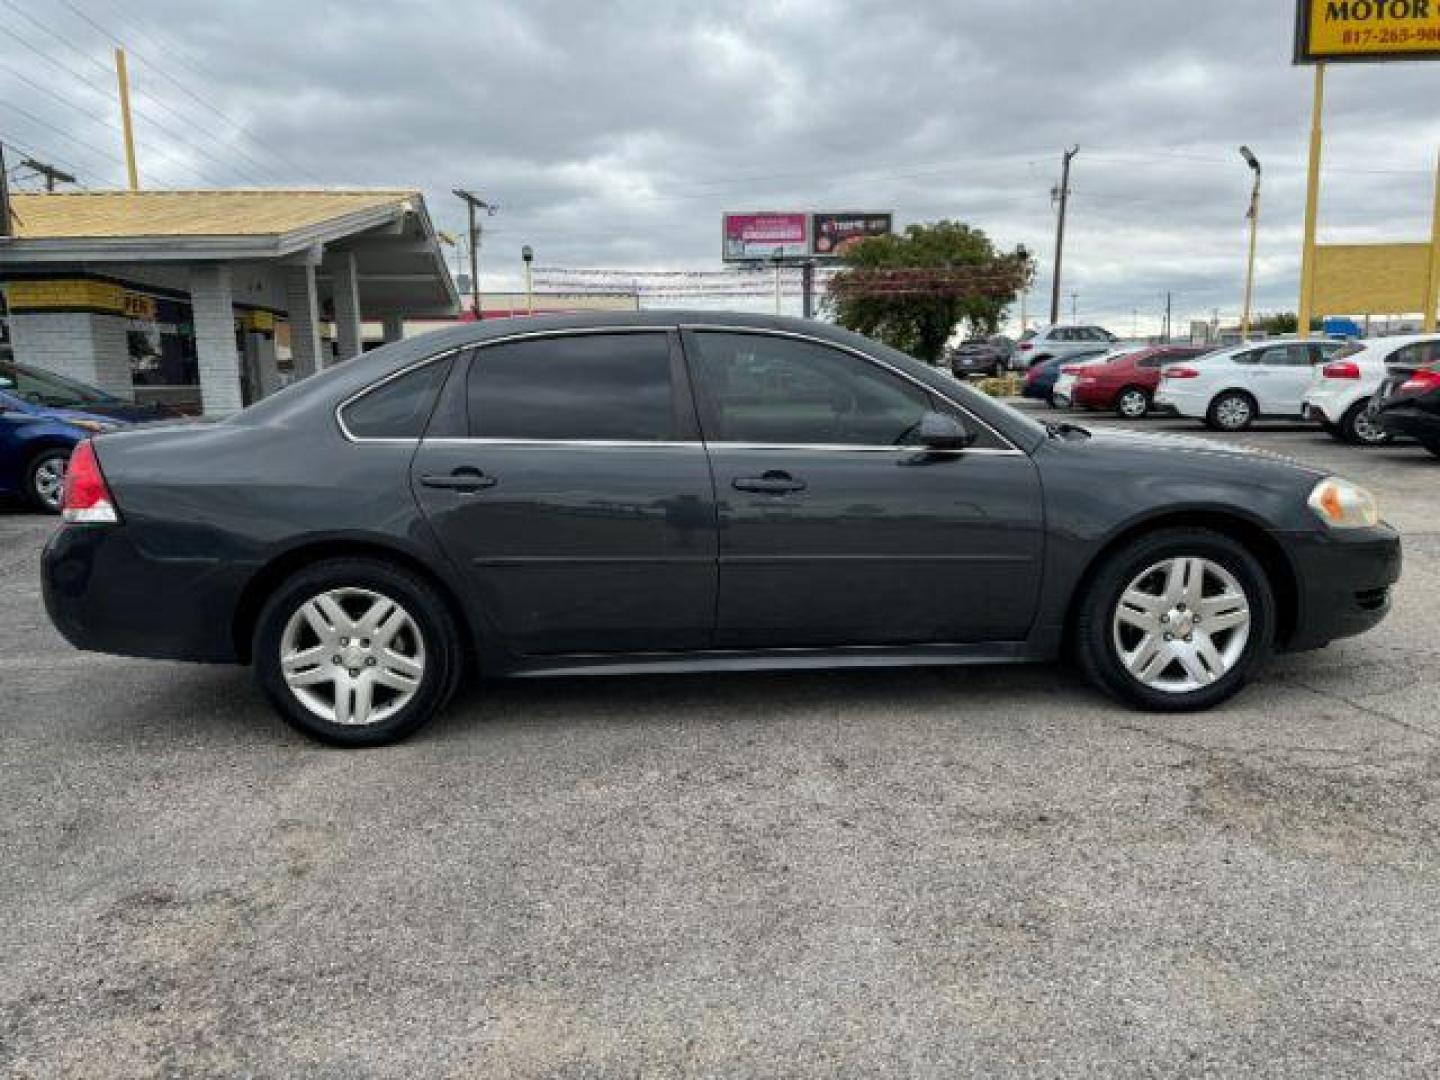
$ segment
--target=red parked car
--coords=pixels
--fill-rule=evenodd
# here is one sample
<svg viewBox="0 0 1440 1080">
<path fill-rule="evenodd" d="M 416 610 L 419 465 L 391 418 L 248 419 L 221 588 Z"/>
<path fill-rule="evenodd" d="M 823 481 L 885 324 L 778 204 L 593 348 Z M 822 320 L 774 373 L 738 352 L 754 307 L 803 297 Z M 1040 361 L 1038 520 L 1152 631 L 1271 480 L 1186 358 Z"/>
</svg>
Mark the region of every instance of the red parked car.
<svg viewBox="0 0 1440 1080">
<path fill-rule="evenodd" d="M 1159 384 L 1160 370 L 1165 365 L 1192 358 L 1213 350 L 1213 346 L 1160 345 L 1120 355 L 1102 364 L 1090 363 L 1080 372 L 1072 391 L 1072 403 L 1076 406 L 1092 409 L 1112 409 L 1125 419 L 1141 419 L 1150 411 L 1153 395 Z"/>
</svg>

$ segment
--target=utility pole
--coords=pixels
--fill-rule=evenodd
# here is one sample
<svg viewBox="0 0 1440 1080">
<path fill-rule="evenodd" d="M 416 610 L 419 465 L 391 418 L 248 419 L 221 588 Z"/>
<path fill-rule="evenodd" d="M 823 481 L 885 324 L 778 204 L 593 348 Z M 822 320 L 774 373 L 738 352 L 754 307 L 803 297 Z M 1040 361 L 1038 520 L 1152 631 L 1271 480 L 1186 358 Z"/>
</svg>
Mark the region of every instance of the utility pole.
<svg viewBox="0 0 1440 1080">
<path fill-rule="evenodd" d="M 28 168 L 44 177 L 46 192 L 53 193 L 57 183 L 66 183 L 73 184 L 77 182 L 75 176 L 50 164 L 41 162 L 33 158 L 28 157 L 21 159 L 19 166 Z"/>
<path fill-rule="evenodd" d="M 1072 291 L 1070 294 L 1071 301 L 1072 317 L 1071 321 L 1073 325 L 1078 323 L 1078 292 Z"/>
<path fill-rule="evenodd" d="M 472 310 L 477 321 L 483 321 L 478 270 L 478 259 L 482 226 L 477 216 L 477 210 L 484 210 L 487 217 L 498 212 L 499 207 L 483 200 L 468 190 L 456 188 L 452 193 L 466 203 L 468 214 L 469 258 L 471 281 L 471 298 Z"/>
<path fill-rule="evenodd" d="M 117 47 L 114 51 L 121 112 L 123 136 L 129 191 L 139 191 L 139 186 L 130 103 L 129 85 L 125 53 L 122 48 Z"/>
<path fill-rule="evenodd" d="M 10 203 L 9 199 L 8 176 L 4 156 L 4 145 L 0 142 L 0 239 L 9 237 L 12 232 Z"/>
<path fill-rule="evenodd" d="M 802 314 L 805 319 L 813 319 L 813 295 L 815 264 L 813 260 L 806 260 L 802 265 Z"/>
<path fill-rule="evenodd" d="M 1063 153 L 1061 182 L 1058 189 L 1052 191 L 1052 198 L 1058 197 L 1059 206 L 1055 255 L 1054 260 L 1050 320 L 1052 325 L 1058 323 L 1061 291 L 1061 277 L 1066 219 L 1068 205 L 1070 169 L 1072 160 L 1080 151 L 1077 145 Z"/>
<path fill-rule="evenodd" d="M 1171 340 L 1172 328 L 1172 293 L 1167 290 L 1165 297 L 1166 301 L 1164 318 L 1163 339 L 1163 343 L 1169 344 Z"/>
</svg>

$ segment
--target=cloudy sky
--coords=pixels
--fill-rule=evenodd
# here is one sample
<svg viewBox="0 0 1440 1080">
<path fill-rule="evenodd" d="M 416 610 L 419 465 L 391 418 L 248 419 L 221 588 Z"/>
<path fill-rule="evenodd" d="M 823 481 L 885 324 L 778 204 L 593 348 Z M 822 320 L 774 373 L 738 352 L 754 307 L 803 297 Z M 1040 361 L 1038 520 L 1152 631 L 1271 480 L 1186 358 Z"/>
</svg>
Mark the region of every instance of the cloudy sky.
<svg viewBox="0 0 1440 1080">
<path fill-rule="evenodd" d="M 900 223 L 955 217 L 980 227 L 1006 248 L 1022 242 L 1039 255 L 1042 271 L 1028 308 L 1045 312 L 1055 219 L 1050 197 L 1063 147 L 1077 143 L 1065 280 L 1083 320 L 1103 321 L 1117 332 L 1153 329 L 1170 289 L 1179 321 L 1239 311 L 1249 175 L 1235 148 L 1248 142 L 1266 167 L 1257 307 L 1294 310 L 1312 74 L 1290 64 L 1294 4 L 1286 0 L 770 0 L 433 2 L 285 0 L 0 0 L 0 138 L 72 167 L 88 187 L 118 186 L 123 180 L 109 52 L 118 39 L 130 49 L 143 182 L 155 186 L 420 186 L 439 227 L 459 231 L 464 217 L 450 189 L 465 185 L 503 207 L 487 224 L 483 278 L 492 290 L 516 283 L 521 244 L 532 244 L 542 266 L 716 270 L 722 209 L 894 209 Z M 1321 239 L 1424 239 L 1440 131 L 1440 66 L 1417 63 L 1331 68 Z"/>
</svg>

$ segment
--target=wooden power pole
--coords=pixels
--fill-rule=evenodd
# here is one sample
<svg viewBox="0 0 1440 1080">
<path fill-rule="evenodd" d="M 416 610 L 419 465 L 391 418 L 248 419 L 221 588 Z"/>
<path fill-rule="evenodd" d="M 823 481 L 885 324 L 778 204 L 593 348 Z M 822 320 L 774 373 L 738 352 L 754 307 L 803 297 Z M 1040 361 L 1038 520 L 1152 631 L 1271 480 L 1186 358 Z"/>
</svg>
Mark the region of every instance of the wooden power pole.
<svg viewBox="0 0 1440 1080">
<path fill-rule="evenodd" d="M 1062 163 L 1062 176 L 1058 191 L 1059 208 L 1058 213 L 1056 247 L 1054 260 L 1050 320 L 1051 325 L 1059 322 L 1062 283 L 1061 279 L 1063 256 L 1063 251 L 1068 203 L 1071 162 L 1079 151 L 1078 145 L 1064 152 Z"/>
</svg>

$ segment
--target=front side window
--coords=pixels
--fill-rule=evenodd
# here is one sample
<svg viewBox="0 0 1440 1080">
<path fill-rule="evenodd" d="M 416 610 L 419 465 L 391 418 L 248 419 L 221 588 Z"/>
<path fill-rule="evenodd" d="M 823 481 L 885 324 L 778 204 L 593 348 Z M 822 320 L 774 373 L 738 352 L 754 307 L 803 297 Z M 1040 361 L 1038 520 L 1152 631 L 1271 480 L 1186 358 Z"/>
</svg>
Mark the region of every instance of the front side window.
<svg viewBox="0 0 1440 1080">
<path fill-rule="evenodd" d="M 662 332 L 580 334 L 514 341 L 475 350 L 466 386 L 471 437 L 520 440 L 649 442 L 674 440 L 676 411 L 673 405 L 668 335 Z"/>
<path fill-rule="evenodd" d="M 418 438 L 423 432 L 436 396 L 451 362 L 447 358 L 423 365 L 377 386 L 345 406 L 341 413 L 345 427 L 354 438 Z"/>
<path fill-rule="evenodd" d="M 812 342 L 760 334 L 697 332 L 698 354 L 692 366 L 700 396 L 706 437 L 711 441 L 768 445 L 846 445 L 885 446 L 913 444 L 923 416 L 936 407 L 930 394 L 857 355 Z"/>
</svg>

